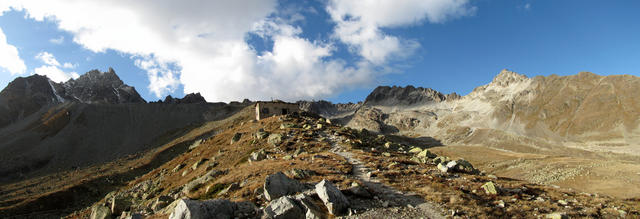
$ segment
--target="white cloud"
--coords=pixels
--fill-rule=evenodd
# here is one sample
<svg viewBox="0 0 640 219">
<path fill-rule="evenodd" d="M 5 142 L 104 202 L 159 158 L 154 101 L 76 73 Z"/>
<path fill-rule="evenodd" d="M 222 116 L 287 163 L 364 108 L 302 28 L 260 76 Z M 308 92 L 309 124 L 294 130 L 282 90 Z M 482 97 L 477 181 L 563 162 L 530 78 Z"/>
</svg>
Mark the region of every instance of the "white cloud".
<svg viewBox="0 0 640 219">
<path fill-rule="evenodd" d="M 3 68 L 10 72 L 13 75 L 19 74 L 23 74 L 26 70 L 26 66 L 24 62 L 20 57 L 17 49 L 15 46 L 8 44 L 7 39 L 1 28 L 0 30 L 0 68 Z M 2 10 L 2 6 L 0 4 L 0 11 Z"/>
<path fill-rule="evenodd" d="M 40 52 L 34 57 L 37 59 L 48 65 L 56 66 L 60 66 L 60 64 L 55 58 L 53 55 L 47 52 Z"/>
<path fill-rule="evenodd" d="M 68 72 L 70 73 L 65 72 L 59 68 L 61 65 L 51 53 L 45 51 L 38 54 L 34 57 L 45 64 L 35 69 L 34 70 L 34 74 L 37 74 L 46 76 L 50 79 L 55 82 L 65 82 L 72 78 L 75 79 L 80 76 L 75 72 Z M 65 68 L 70 65 L 74 66 L 69 63 L 64 63 L 63 68 Z"/>
<path fill-rule="evenodd" d="M 56 38 L 49 39 L 49 43 L 50 42 L 54 44 L 58 44 L 58 45 L 63 43 L 64 41 L 64 36 L 60 36 Z"/>
<path fill-rule="evenodd" d="M 185 93 L 200 92 L 208 101 L 223 101 L 240 100 L 244 98 L 257 99 L 281 98 L 287 100 L 322 98 L 336 93 L 345 88 L 370 83 L 379 73 L 380 66 L 371 65 L 384 63 L 391 54 L 400 55 L 401 51 L 418 47 L 417 43 L 381 33 L 380 28 L 408 25 L 427 19 L 435 23 L 467 14 L 471 11 L 465 0 L 430 0 L 428 4 L 415 0 L 416 6 L 388 1 L 386 11 L 380 8 L 372 8 L 387 14 L 373 14 L 357 9 L 356 1 L 349 3 L 332 2 L 332 16 L 339 24 L 336 34 L 338 38 L 354 47 L 367 61 L 349 63 L 334 57 L 335 47 L 332 39 L 325 42 L 307 40 L 301 36 L 302 30 L 291 23 L 304 20 L 299 14 L 294 13 L 278 18 L 277 0 L 197 1 L 152 0 L 127 1 L 123 0 L 102 1 L 97 0 L 9 0 L 8 5 L 18 10 L 25 10 L 30 18 L 40 21 L 47 20 L 55 21 L 60 29 L 73 35 L 73 41 L 97 53 L 111 49 L 132 55 L 135 65 L 146 71 L 150 82 L 148 89 L 159 97 L 173 91 L 182 85 Z M 251 32 L 273 40 L 273 50 L 260 53 L 247 44 L 244 37 Z M 361 22 L 342 19 L 341 15 L 357 16 Z M 366 1 L 363 6 L 371 8 L 371 1 Z M 389 8 L 397 8 L 397 11 L 389 12 Z"/>
<path fill-rule="evenodd" d="M 412 54 L 413 50 L 418 49 L 419 45 L 416 41 L 403 39 L 386 34 L 380 29 L 386 27 L 400 27 L 414 25 L 426 20 L 433 23 L 442 23 L 449 19 L 470 15 L 475 12 L 475 8 L 469 5 L 467 0 L 406 0 L 402 1 L 370 0 L 351 1 L 347 0 L 330 0 L 327 10 L 335 24 L 334 36 L 351 47 L 351 49 L 357 52 L 365 59 L 377 65 L 384 64 L 391 57 L 403 57 Z"/>
<path fill-rule="evenodd" d="M 44 65 L 35 69 L 34 70 L 34 74 L 42 75 L 46 76 L 53 81 L 56 82 L 60 83 L 61 82 L 65 82 L 72 78 L 75 79 L 79 77 L 79 75 L 75 72 L 73 72 L 67 73 L 58 68 L 59 67 L 48 65 Z"/>
<path fill-rule="evenodd" d="M 526 10 L 529 10 L 531 8 L 531 4 L 530 3 L 526 3 L 524 6 L 525 11 Z"/>
<path fill-rule="evenodd" d="M 68 62 L 65 62 L 62 66 L 63 68 L 72 69 L 76 68 L 77 66 L 77 64 L 73 64 Z"/>
</svg>

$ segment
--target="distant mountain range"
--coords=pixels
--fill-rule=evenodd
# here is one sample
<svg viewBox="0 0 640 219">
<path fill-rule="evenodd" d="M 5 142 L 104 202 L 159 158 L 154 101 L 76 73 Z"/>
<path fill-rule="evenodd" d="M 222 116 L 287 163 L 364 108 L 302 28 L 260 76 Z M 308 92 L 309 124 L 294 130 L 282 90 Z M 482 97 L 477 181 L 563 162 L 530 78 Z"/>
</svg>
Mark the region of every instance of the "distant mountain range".
<svg viewBox="0 0 640 219">
<path fill-rule="evenodd" d="M 316 112 L 351 127 L 390 134 L 433 137 L 446 144 L 483 145 L 518 151 L 535 151 L 559 145 L 583 147 L 589 149 L 626 150 L 638 150 L 640 139 L 640 100 L 637 95 L 640 88 L 640 78 L 628 75 L 601 76 L 587 72 L 569 76 L 552 75 L 547 77 L 539 76 L 532 78 L 504 69 L 489 84 L 475 88 L 472 92 L 465 96 L 460 96 L 454 93 L 446 95 L 428 88 L 382 86 L 377 88 L 361 103 L 347 105 L 324 102 L 302 103 L 303 108 Z"/>
</svg>

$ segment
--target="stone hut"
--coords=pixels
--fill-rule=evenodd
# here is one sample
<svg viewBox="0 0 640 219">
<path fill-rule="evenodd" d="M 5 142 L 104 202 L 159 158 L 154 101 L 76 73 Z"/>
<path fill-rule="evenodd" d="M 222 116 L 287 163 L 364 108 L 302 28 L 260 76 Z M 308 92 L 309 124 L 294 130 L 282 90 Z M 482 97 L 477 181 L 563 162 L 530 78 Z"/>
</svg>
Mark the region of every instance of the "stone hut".
<svg viewBox="0 0 640 219">
<path fill-rule="evenodd" d="M 258 101 L 255 106 L 256 112 L 256 121 L 261 119 L 266 118 L 277 115 L 281 115 L 299 113 L 300 111 L 298 104 L 294 103 L 288 103 L 283 101 L 277 100 L 272 101 Z"/>
</svg>

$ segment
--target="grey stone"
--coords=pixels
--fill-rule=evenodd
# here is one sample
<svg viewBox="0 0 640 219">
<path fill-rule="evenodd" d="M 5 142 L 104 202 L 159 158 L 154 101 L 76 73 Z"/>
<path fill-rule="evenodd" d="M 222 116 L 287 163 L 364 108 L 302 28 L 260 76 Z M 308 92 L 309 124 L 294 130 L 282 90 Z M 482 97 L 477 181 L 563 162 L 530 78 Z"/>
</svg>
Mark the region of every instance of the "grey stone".
<svg viewBox="0 0 640 219">
<path fill-rule="evenodd" d="M 327 208 L 331 214 L 336 215 L 340 215 L 346 212 L 349 206 L 349 202 L 342 192 L 335 187 L 332 183 L 326 180 L 322 180 L 320 183 L 316 184 L 315 189 L 316 192 Z"/>
<path fill-rule="evenodd" d="M 270 134 L 268 138 L 268 143 L 269 143 L 275 146 L 276 146 L 283 142 L 282 141 L 283 136 L 280 134 L 279 134 L 273 133 L 275 134 Z"/>
<path fill-rule="evenodd" d="M 266 158 L 266 154 L 264 150 L 265 149 L 261 149 L 257 151 L 251 153 L 248 159 L 249 162 L 259 161 L 264 159 Z"/>
<path fill-rule="evenodd" d="M 283 196 L 288 195 L 294 194 L 300 192 L 304 190 L 304 185 L 297 181 L 289 178 L 284 174 L 282 172 L 278 172 L 278 173 L 267 176 L 265 180 L 264 189 L 264 195 L 267 200 L 273 200 Z"/>
<path fill-rule="evenodd" d="M 242 133 L 235 133 L 231 140 L 230 144 L 233 144 L 239 141 L 242 135 Z"/>
<path fill-rule="evenodd" d="M 112 214 L 111 210 L 107 207 L 101 204 L 97 205 L 95 205 L 91 208 L 91 212 L 90 219 L 102 219 L 111 218 Z"/>
<path fill-rule="evenodd" d="M 286 196 L 284 196 L 270 202 L 264 210 L 264 218 L 275 219 L 305 218 L 305 212 L 295 200 L 290 198 Z"/>
<path fill-rule="evenodd" d="M 218 199 L 203 201 L 190 200 L 186 199 L 181 199 L 177 204 L 175 208 L 173 213 L 169 216 L 170 219 L 227 219 L 234 218 L 234 212 L 235 204 L 227 200 Z"/>
</svg>

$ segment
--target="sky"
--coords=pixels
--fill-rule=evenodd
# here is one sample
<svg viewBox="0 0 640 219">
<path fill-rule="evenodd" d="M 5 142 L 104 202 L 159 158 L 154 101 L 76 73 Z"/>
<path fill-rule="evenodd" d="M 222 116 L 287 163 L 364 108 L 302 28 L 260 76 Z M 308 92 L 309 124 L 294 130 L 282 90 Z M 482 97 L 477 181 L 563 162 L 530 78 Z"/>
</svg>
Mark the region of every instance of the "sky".
<svg viewBox="0 0 640 219">
<path fill-rule="evenodd" d="M 181 97 L 188 93 L 200 92 L 209 102 L 280 99 L 290 101 L 323 99 L 335 102 L 355 102 L 364 100 L 370 91 L 379 85 L 428 87 L 446 93 L 467 94 L 477 87 L 488 83 L 504 68 L 532 77 L 539 75 L 572 75 L 586 70 L 600 75 L 625 74 L 640 76 L 640 6 L 640 1 L 628 0 L 605 1 L 589 0 L 313 0 L 306 1 L 248 0 L 225 1 L 219 0 L 140 0 L 136 1 L 118 0 L 1 0 L 0 5 L 0 87 L 4 87 L 15 78 L 38 74 L 45 75 L 57 82 L 67 81 L 94 69 L 105 71 L 111 66 L 125 83 L 134 87 L 147 102 L 162 99 L 167 95 Z"/>
</svg>

